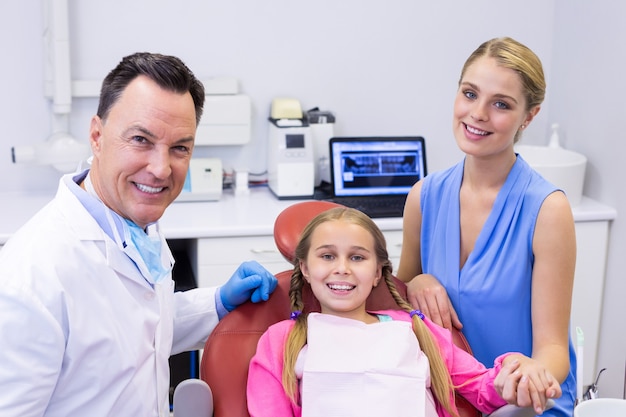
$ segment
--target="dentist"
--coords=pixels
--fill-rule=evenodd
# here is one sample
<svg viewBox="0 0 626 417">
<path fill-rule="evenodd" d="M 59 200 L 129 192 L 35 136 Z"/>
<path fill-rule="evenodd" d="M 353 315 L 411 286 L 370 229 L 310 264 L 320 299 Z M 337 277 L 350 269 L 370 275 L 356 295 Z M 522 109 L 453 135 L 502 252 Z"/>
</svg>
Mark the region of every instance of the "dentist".
<svg viewBox="0 0 626 417">
<path fill-rule="evenodd" d="M 55 198 L 11 237 L 0 254 L 0 415 L 61 417 L 72 416 L 169 416 L 169 358 L 172 354 L 200 348 L 221 317 L 249 298 L 254 302 L 265 301 L 276 286 L 276 279 L 256 262 L 244 262 L 223 287 L 197 289 L 175 293 L 171 273 L 174 262 L 166 241 L 159 230 L 158 219 L 182 190 L 194 146 L 194 139 L 204 102 L 204 87 L 177 57 L 146 53 L 138 53 L 125 57 L 103 82 L 97 115 L 92 118 L 89 137 L 94 159 L 88 171 L 62 177 Z"/>
</svg>

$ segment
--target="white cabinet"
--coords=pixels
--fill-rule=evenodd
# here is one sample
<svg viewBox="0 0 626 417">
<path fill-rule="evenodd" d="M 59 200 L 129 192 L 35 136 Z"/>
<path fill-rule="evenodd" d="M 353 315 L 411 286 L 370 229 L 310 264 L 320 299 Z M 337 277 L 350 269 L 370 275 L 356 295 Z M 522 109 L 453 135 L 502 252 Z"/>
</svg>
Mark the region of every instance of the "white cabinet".
<svg viewBox="0 0 626 417">
<path fill-rule="evenodd" d="M 196 253 L 192 255 L 192 261 L 195 265 L 195 273 L 199 287 L 220 285 L 227 281 L 236 269 L 243 261 L 256 260 L 271 272 L 275 274 L 292 268 L 291 264 L 285 260 L 276 247 L 273 236 L 242 236 L 237 237 L 202 238 L 197 240 L 197 246 Z M 402 237 L 401 231 L 385 231 L 390 258 L 395 271 L 398 265 L 400 256 Z"/>
<path fill-rule="evenodd" d="M 576 344 L 576 326 L 581 327 L 585 336 L 584 354 L 582 359 L 583 367 L 583 381 L 585 385 L 591 384 L 596 373 L 596 357 L 598 346 L 602 297 L 603 292 L 610 220 L 615 216 L 615 212 L 585 199 L 589 211 L 595 214 L 599 212 L 601 216 L 590 217 L 582 207 L 576 214 L 577 257 L 571 319 L 572 333 Z M 223 284 L 243 261 L 256 260 L 274 274 L 292 268 L 277 250 L 270 228 L 265 232 L 261 235 L 247 236 L 219 236 L 198 238 L 196 247 L 192 249 L 191 258 L 199 286 L 211 286 Z M 389 254 L 395 273 L 399 264 L 402 242 L 401 219 L 390 220 L 375 220 L 386 237 Z M 274 215 L 265 220 L 269 225 L 273 224 Z"/>
<path fill-rule="evenodd" d="M 594 382 L 597 372 L 596 363 L 599 337 L 606 264 L 609 232 L 609 221 L 600 221 L 576 222 L 577 257 L 572 302 L 571 325 L 571 332 L 575 345 L 577 342 L 576 327 L 580 327 L 584 334 L 583 358 L 578 357 L 579 367 L 582 362 L 582 378 L 584 387 Z"/>
<path fill-rule="evenodd" d="M 393 268 L 393 272 L 396 273 L 399 263 L 402 245 L 402 230 L 390 230 L 383 232 L 386 240 L 389 257 Z"/>
<path fill-rule="evenodd" d="M 198 239 L 197 246 L 197 268 L 196 275 L 199 287 L 220 285 L 227 281 L 242 262 L 250 260 L 256 260 L 274 274 L 291 268 L 291 264 L 284 259 L 276 247 L 273 236 L 244 236 L 240 237 L 227 237 Z"/>
</svg>

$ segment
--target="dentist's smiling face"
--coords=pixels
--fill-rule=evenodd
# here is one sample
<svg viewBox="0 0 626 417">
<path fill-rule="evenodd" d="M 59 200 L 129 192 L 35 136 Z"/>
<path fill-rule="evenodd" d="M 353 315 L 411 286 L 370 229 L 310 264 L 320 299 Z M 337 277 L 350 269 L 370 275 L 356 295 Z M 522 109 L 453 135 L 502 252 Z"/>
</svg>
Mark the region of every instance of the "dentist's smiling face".
<svg viewBox="0 0 626 417">
<path fill-rule="evenodd" d="M 166 209 L 180 193 L 184 184 L 193 148 L 196 129 L 196 117 L 194 104 L 190 93 L 181 94 L 165 90 L 146 76 L 139 76 L 127 86 L 117 101 L 111 108 L 106 120 L 101 120 L 97 115 L 91 120 L 90 141 L 94 157 L 90 174 L 95 190 L 102 201 L 115 212 L 143 227 L 158 220 Z"/>
<path fill-rule="evenodd" d="M 371 321 L 371 317 L 366 313 L 365 304 L 367 299 L 372 290 L 379 282 L 382 277 L 382 269 L 379 265 L 376 257 L 374 237 L 362 226 L 342 220 L 333 220 L 320 224 L 311 235 L 310 247 L 306 260 L 299 262 L 304 277 L 310 285 L 315 297 L 319 300 L 322 313 L 340 316 L 366 322 Z"/>
</svg>

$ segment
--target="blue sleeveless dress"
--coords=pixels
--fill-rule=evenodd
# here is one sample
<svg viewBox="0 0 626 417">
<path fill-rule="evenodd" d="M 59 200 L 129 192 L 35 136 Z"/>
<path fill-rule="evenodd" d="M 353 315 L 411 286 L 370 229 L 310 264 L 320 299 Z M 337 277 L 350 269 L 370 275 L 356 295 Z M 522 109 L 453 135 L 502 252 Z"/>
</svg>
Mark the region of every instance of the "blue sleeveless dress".
<svg viewBox="0 0 626 417">
<path fill-rule="evenodd" d="M 536 173 L 519 155 L 495 201 L 492 209 L 463 268 L 459 270 L 460 250 L 460 207 L 459 194 L 463 175 L 464 161 L 446 170 L 427 175 L 424 180 L 421 193 L 422 226 L 421 239 L 421 255 L 423 272 L 434 275 L 444 286 L 463 325 L 463 330 L 476 358 L 489 368 L 497 356 L 506 352 L 515 351 L 530 356 L 532 352 L 531 285 L 533 263 L 532 242 L 536 220 L 541 206 L 546 197 L 558 189 Z M 570 372 L 562 386 L 563 394 L 554 408 L 545 412 L 542 416 L 567 417 L 572 416 L 576 392 L 576 359 L 574 347 L 570 336 Z"/>
</svg>

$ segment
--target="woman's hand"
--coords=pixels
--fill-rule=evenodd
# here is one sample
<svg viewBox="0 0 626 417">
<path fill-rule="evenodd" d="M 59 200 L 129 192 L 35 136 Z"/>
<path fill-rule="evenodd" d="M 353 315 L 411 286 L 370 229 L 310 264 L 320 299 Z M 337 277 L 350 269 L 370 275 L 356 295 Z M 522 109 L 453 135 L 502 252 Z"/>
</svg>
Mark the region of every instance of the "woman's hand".
<svg viewBox="0 0 626 417">
<path fill-rule="evenodd" d="M 453 307 L 445 289 L 433 275 L 427 274 L 420 274 L 413 278 L 407 285 L 407 292 L 408 300 L 414 308 L 421 310 L 433 322 L 441 326 L 451 330 L 453 326 L 461 330 L 462 325 Z"/>
<path fill-rule="evenodd" d="M 495 388 L 501 397 L 509 403 L 522 407 L 532 407 L 537 414 L 541 414 L 545 411 L 546 401 L 550 398 L 554 399 L 560 397 L 562 393 L 559 382 L 549 373 L 543 365 L 537 361 L 520 354 L 514 354 L 508 356 L 504 359 L 502 369 L 494 381 Z"/>
</svg>

